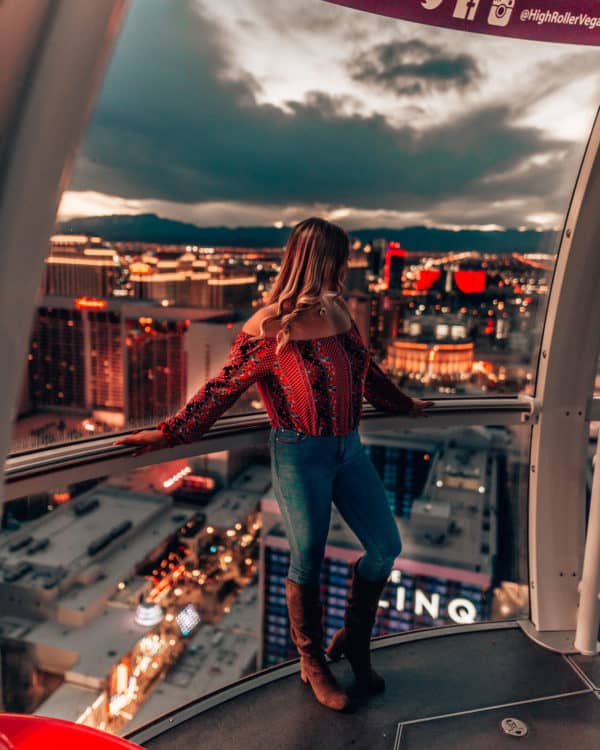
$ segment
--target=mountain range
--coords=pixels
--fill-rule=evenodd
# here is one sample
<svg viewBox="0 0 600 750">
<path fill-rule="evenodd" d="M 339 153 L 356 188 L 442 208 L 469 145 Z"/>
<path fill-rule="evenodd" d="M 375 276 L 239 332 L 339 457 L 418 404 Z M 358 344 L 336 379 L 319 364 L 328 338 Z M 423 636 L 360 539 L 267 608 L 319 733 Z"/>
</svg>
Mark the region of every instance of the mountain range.
<svg viewBox="0 0 600 750">
<path fill-rule="evenodd" d="M 155 214 L 114 215 L 77 218 L 57 224 L 56 231 L 63 233 L 76 233 L 99 236 L 110 242 L 139 242 L 163 244 L 187 244 L 203 246 L 256 247 L 284 247 L 290 232 L 291 227 L 257 226 L 232 228 L 223 226 L 203 227 L 160 217 Z M 546 231 L 509 229 L 494 231 L 485 231 L 470 229 L 453 230 L 418 226 L 399 228 L 373 228 L 353 230 L 349 232 L 352 238 L 358 238 L 364 243 L 380 238 L 397 242 L 407 250 L 428 252 L 473 251 L 496 253 L 523 252 L 556 252 L 560 235 L 555 231 Z"/>
</svg>

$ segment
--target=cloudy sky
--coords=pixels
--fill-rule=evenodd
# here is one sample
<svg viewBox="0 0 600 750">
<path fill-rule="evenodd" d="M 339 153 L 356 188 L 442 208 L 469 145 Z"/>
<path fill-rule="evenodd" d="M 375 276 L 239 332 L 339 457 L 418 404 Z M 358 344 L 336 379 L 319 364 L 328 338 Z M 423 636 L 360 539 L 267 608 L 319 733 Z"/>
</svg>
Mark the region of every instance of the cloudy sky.
<svg viewBox="0 0 600 750">
<path fill-rule="evenodd" d="M 380 17 L 314 0 L 134 0 L 128 15 L 59 212 L 59 217 L 148 212 L 205 226 L 289 224 L 316 213 L 351 228 L 407 225 L 560 228 L 600 96 L 600 49 L 530 42 L 443 30 Z"/>
</svg>

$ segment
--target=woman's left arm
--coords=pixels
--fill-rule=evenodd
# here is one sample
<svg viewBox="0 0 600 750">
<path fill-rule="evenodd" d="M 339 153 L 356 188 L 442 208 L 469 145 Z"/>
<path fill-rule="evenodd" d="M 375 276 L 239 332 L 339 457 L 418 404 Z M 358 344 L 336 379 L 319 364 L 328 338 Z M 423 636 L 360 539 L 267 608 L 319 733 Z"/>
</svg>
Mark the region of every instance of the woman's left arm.
<svg viewBox="0 0 600 750">
<path fill-rule="evenodd" d="M 410 414 L 413 409 L 414 400 L 409 396 L 400 390 L 389 378 L 371 356 L 365 382 L 365 386 L 364 393 L 365 397 L 372 405 L 381 410 L 404 414 Z"/>
</svg>

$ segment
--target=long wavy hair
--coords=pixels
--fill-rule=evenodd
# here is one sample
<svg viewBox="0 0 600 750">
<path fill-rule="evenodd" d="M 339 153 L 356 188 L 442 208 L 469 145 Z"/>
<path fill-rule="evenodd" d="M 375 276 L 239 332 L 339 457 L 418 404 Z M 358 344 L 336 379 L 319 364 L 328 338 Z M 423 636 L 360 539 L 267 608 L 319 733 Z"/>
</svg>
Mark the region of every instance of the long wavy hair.
<svg viewBox="0 0 600 750">
<path fill-rule="evenodd" d="M 284 254 L 280 271 L 267 298 L 267 304 L 277 303 L 276 312 L 261 321 L 259 336 L 264 335 L 264 325 L 268 320 L 280 319 L 281 325 L 276 337 L 276 353 L 280 351 L 290 339 L 291 326 L 301 313 L 322 304 L 323 294 L 322 287 L 327 282 L 332 289 L 327 293 L 334 299 L 341 296 L 344 290 L 343 280 L 344 266 L 349 256 L 349 237 L 342 228 L 321 218 L 311 217 L 295 225 L 289 237 Z"/>
</svg>

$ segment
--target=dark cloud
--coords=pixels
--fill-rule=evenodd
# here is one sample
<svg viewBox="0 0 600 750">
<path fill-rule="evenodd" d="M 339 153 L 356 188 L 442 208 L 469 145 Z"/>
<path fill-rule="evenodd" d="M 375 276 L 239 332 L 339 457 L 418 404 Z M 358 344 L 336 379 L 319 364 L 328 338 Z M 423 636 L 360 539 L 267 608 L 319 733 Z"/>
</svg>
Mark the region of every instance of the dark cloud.
<svg viewBox="0 0 600 750">
<path fill-rule="evenodd" d="M 535 128 L 512 126 L 510 109 L 501 106 L 468 112 L 459 120 L 420 132 L 410 127 L 394 128 L 381 116 L 346 115 L 343 100 L 316 91 L 302 102 L 288 101 L 288 111 L 255 102 L 256 82 L 247 76 L 231 81 L 226 53 L 217 28 L 190 11 L 185 0 L 145 0 L 132 6 L 70 185 L 72 190 L 93 190 L 123 197 L 192 203 L 217 201 L 279 206 L 321 203 L 362 209 L 433 210 L 436 205 L 452 198 L 458 224 L 463 217 L 459 206 L 477 201 L 483 180 L 495 174 L 508 173 L 532 153 L 561 151 L 563 143 L 545 140 Z M 527 188 L 545 194 L 546 171 L 531 167 Z M 509 178 L 495 187 L 501 196 L 515 194 Z M 467 64 L 455 79 L 473 74 Z"/>
<path fill-rule="evenodd" d="M 476 60 L 467 54 L 451 55 L 441 47 L 418 39 L 411 39 L 380 44 L 361 54 L 349 63 L 349 69 L 354 80 L 374 84 L 382 88 L 399 94 L 412 96 L 421 94 L 433 89 L 446 90 L 452 87 L 463 89 L 472 84 L 481 75 Z"/>
</svg>

